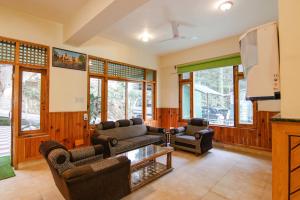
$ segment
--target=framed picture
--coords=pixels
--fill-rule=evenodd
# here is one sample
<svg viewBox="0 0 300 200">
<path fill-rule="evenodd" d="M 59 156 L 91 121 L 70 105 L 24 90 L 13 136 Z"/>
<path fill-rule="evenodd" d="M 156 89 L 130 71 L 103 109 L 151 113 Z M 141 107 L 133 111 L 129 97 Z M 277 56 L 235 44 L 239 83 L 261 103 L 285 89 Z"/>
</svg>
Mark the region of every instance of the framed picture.
<svg viewBox="0 0 300 200">
<path fill-rule="evenodd" d="M 53 67 L 57 67 L 71 69 L 77 70 L 86 71 L 86 62 L 87 58 L 86 54 L 84 54 L 72 51 L 62 49 L 53 47 L 52 52 L 52 63 Z"/>
</svg>

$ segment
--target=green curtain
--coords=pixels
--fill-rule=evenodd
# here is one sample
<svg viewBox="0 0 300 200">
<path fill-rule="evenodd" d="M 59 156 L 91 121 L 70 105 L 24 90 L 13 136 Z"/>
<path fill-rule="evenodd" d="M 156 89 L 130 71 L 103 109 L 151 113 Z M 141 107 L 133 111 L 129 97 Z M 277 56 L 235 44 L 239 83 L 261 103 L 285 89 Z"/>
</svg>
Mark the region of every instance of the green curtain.
<svg viewBox="0 0 300 200">
<path fill-rule="evenodd" d="M 178 65 L 177 68 L 177 73 L 180 74 L 188 72 L 190 72 L 202 70 L 216 68 L 220 67 L 237 65 L 241 64 L 241 59 L 240 54 L 232 54 L 234 55 L 229 55 L 216 58 L 209 59 L 196 62 L 195 63 Z"/>
</svg>

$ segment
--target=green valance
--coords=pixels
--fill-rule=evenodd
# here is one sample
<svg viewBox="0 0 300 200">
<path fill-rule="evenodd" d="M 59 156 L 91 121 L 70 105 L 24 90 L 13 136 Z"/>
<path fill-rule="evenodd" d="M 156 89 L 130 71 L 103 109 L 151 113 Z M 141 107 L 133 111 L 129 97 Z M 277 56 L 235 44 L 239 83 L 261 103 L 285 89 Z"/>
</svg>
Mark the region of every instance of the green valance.
<svg viewBox="0 0 300 200">
<path fill-rule="evenodd" d="M 177 73 L 180 74 L 188 72 L 190 72 L 202 70 L 215 68 L 229 66 L 237 65 L 241 64 L 241 59 L 240 54 L 232 54 L 234 55 L 229 55 L 216 58 L 209 59 L 200 61 L 194 63 L 178 65 L 177 68 Z"/>
</svg>

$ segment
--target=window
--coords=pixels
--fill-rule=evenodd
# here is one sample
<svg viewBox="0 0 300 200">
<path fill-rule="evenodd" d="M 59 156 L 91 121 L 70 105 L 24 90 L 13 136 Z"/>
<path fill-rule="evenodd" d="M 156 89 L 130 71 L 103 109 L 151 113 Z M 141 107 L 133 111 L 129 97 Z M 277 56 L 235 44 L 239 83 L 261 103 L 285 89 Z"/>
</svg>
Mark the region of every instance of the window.
<svg viewBox="0 0 300 200">
<path fill-rule="evenodd" d="M 108 97 L 107 101 L 108 113 L 108 120 L 111 121 L 115 121 L 121 119 L 125 119 L 126 99 L 126 83 L 123 81 L 118 81 L 108 80 Z"/>
<path fill-rule="evenodd" d="M 128 103 L 127 105 L 128 115 L 127 117 L 128 119 L 137 117 L 142 118 L 143 118 L 143 103 L 142 91 L 143 93 L 142 87 L 142 83 L 134 82 L 128 82 Z"/>
<path fill-rule="evenodd" d="M 247 125 L 252 124 L 253 124 L 253 103 L 250 101 L 246 100 L 246 93 L 247 85 L 247 81 L 244 77 L 243 70 L 243 66 L 241 65 L 239 65 L 238 70 L 238 79 L 239 97 L 238 101 L 239 119 L 239 124 Z"/>
<path fill-rule="evenodd" d="M 230 126 L 234 126 L 234 90 L 233 71 L 233 67 L 224 67 L 220 68 L 217 68 L 198 71 L 194 73 L 194 116 L 197 117 L 208 119 L 211 124 L 225 125 Z"/>
<path fill-rule="evenodd" d="M 101 119 L 101 106 L 102 100 L 101 102 L 102 94 L 102 79 L 96 78 L 90 78 L 90 124 L 96 124 L 100 123 Z"/>
<path fill-rule="evenodd" d="M 183 72 L 182 77 L 183 80 L 190 79 L 190 73 L 184 73 Z"/>
<path fill-rule="evenodd" d="M 90 124 L 95 125 L 103 121 L 109 120 L 110 121 L 115 121 L 121 119 L 140 118 L 144 118 L 145 120 L 154 119 L 155 110 L 155 100 L 154 102 L 156 87 L 156 71 L 122 63 L 95 57 L 93 56 L 89 56 L 89 80 L 90 86 L 88 94 L 90 99 L 89 112 Z"/>
<path fill-rule="evenodd" d="M 184 84 L 182 87 L 182 118 L 185 119 L 189 119 L 190 117 L 190 84 Z"/>
<path fill-rule="evenodd" d="M 40 130 L 41 128 L 41 87 L 42 77 L 41 73 L 25 71 L 23 71 L 22 74 L 22 94 L 21 99 L 22 97 L 21 116 L 21 131 L 36 130 Z"/>
<path fill-rule="evenodd" d="M 203 118 L 209 120 L 210 124 L 225 126 L 255 126 L 254 120 L 257 113 L 253 111 L 257 108 L 256 102 L 253 102 L 246 100 L 246 94 L 247 82 L 244 78 L 243 70 L 243 66 L 230 66 L 201 70 L 190 73 L 192 75 L 187 79 L 185 79 L 183 74 L 179 76 L 180 89 L 179 102 L 181 114 L 180 120 L 190 119 L 190 117 L 194 117 Z"/>
<path fill-rule="evenodd" d="M 246 79 L 242 79 L 240 80 L 239 81 L 239 124 L 253 124 L 253 105 L 251 101 L 247 101 L 246 98 L 246 93 L 247 83 Z"/>
<path fill-rule="evenodd" d="M 153 84 L 148 83 L 146 87 L 147 92 L 146 93 L 146 119 L 153 119 L 153 108 L 154 110 L 153 101 Z"/>
</svg>

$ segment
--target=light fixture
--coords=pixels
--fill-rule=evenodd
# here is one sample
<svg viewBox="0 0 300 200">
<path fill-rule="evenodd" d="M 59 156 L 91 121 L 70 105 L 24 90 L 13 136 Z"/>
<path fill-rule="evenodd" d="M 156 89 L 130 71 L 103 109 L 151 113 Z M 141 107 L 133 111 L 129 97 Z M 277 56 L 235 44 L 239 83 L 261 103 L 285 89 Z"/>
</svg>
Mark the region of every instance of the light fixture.
<svg viewBox="0 0 300 200">
<path fill-rule="evenodd" d="M 139 35 L 139 39 L 144 42 L 148 42 L 151 38 L 152 40 L 152 35 L 150 34 L 148 33 L 150 32 L 144 31 L 143 33 Z"/>
<path fill-rule="evenodd" d="M 224 12 L 225 12 L 231 9 L 233 5 L 233 2 L 231 1 L 225 1 L 223 2 L 219 5 L 219 9 Z"/>
</svg>

